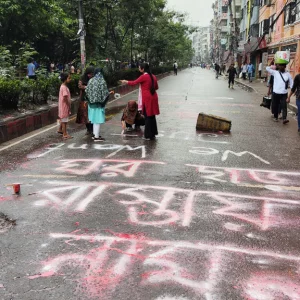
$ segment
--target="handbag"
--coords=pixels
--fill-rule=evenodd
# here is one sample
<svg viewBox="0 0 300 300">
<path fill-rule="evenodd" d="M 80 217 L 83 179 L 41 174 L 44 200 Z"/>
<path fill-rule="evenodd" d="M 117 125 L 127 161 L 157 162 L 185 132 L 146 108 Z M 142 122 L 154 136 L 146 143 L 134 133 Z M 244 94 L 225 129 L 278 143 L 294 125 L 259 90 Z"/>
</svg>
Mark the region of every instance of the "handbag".
<svg viewBox="0 0 300 300">
<path fill-rule="evenodd" d="M 268 109 L 271 109 L 272 97 L 268 96 L 264 96 L 263 99 L 262 103 L 259 105 L 262 107 L 264 107 Z"/>
</svg>

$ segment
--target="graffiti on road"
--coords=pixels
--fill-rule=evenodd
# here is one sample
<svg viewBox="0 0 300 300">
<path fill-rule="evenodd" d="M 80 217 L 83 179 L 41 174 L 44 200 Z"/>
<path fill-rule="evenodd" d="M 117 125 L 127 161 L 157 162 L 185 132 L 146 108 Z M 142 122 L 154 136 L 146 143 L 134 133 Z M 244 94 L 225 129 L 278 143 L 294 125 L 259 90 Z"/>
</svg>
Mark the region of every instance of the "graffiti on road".
<svg viewBox="0 0 300 300">
<path fill-rule="evenodd" d="M 153 299 L 154 294 L 159 299 L 164 299 L 161 291 L 164 286 L 175 286 L 179 296 L 184 294 L 188 300 L 204 296 L 208 299 L 212 299 L 219 294 L 220 289 L 234 291 L 232 297 L 236 299 L 244 296 L 248 299 L 266 299 L 275 300 L 279 294 L 282 299 L 300 299 L 300 282 L 298 274 L 300 259 L 299 255 L 287 254 L 280 254 L 272 251 L 237 247 L 227 243 L 217 244 L 183 241 L 165 241 L 148 239 L 144 235 L 118 234 L 111 232 L 113 235 L 95 235 L 51 233 L 50 238 L 58 242 L 65 241 L 69 251 L 51 258 L 44 262 L 40 275 L 28 277 L 32 279 L 51 277 L 66 277 L 64 270 L 76 269 L 75 277 L 79 285 L 77 291 L 81 293 L 86 293 L 89 298 L 106 299 L 107 294 L 110 300 L 115 290 L 122 288 L 128 298 L 133 291 L 139 291 L 142 295 L 150 288 L 151 295 L 149 299 Z M 132 283 L 129 277 L 138 279 L 133 289 Z M 79 250 L 88 248 L 87 252 Z M 258 298 L 263 295 L 268 298 Z M 144 299 L 148 299 L 145 293 Z M 175 295 L 173 299 L 179 299 Z"/>
<path fill-rule="evenodd" d="M 93 173 L 100 174 L 104 177 L 116 177 L 122 175 L 125 177 L 134 177 L 139 168 L 144 164 L 162 165 L 166 164 L 162 162 L 148 161 L 126 160 L 118 160 L 96 159 L 73 159 L 71 160 L 61 160 L 61 166 L 55 169 L 58 172 L 72 174 L 76 175 L 81 176 L 89 175 Z"/>
<path fill-rule="evenodd" d="M 262 231 L 270 230 L 273 228 L 284 228 L 300 225 L 300 199 L 296 200 L 252 196 L 248 195 L 217 192 L 189 190 L 169 187 L 138 185 L 124 183 L 86 182 L 61 182 L 51 181 L 46 183 L 46 185 L 55 186 L 40 193 L 43 198 L 35 202 L 35 206 L 51 206 L 58 209 L 82 212 L 95 202 L 99 202 L 116 203 L 126 208 L 128 215 L 128 221 L 132 224 L 140 226 L 167 226 L 174 224 L 184 227 L 189 227 L 197 224 L 198 216 L 198 211 L 206 212 L 207 225 L 205 220 L 201 220 L 201 224 L 209 226 L 210 222 L 214 222 L 215 225 L 229 229 L 227 222 L 238 222 L 239 225 L 250 225 Z M 217 216 L 225 216 L 222 220 Z"/>
<path fill-rule="evenodd" d="M 300 186 L 300 172 L 293 172 L 277 171 L 258 169 L 227 168 L 206 166 L 198 165 L 193 165 L 187 164 L 187 166 L 196 168 L 200 174 L 201 178 L 208 180 L 215 183 L 231 183 L 237 185 L 242 185 L 251 187 L 255 187 L 256 184 L 261 185 L 270 189 L 275 189 L 275 191 L 279 191 L 283 189 L 287 190 L 291 189 L 299 190 Z"/>
</svg>

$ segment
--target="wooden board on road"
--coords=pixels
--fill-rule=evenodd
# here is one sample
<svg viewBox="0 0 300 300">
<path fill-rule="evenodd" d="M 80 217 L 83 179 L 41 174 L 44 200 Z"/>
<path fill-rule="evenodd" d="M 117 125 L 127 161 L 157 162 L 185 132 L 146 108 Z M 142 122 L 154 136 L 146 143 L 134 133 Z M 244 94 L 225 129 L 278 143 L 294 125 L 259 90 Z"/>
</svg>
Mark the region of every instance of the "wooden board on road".
<svg viewBox="0 0 300 300">
<path fill-rule="evenodd" d="M 212 115 L 208 115 L 203 113 L 200 113 L 198 117 L 196 128 L 197 130 L 214 131 L 218 131 L 229 132 L 231 129 L 232 123 L 230 120 L 220 117 Z"/>
</svg>

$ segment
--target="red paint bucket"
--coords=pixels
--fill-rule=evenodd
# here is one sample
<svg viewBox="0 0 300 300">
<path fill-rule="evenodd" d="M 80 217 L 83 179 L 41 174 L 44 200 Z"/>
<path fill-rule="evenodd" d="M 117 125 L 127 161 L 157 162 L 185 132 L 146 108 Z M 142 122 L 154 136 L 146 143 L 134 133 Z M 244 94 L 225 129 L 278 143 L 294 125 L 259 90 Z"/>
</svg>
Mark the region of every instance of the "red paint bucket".
<svg viewBox="0 0 300 300">
<path fill-rule="evenodd" d="M 20 184 L 13 184 L 12 187 L 13 185 L 13 189 L 15 194 L 19 194 L 20 192 Z"/>
</svg>

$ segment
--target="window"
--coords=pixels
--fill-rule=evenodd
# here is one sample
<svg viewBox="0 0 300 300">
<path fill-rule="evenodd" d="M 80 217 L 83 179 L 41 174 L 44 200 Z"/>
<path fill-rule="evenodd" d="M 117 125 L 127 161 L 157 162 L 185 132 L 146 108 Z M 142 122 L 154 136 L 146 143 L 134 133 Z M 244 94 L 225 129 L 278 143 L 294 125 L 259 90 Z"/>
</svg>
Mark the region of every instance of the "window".
<svg viewBox="0 0 300 300">
<path fill-rule="evenodd" d="M 300 19 L 300 6 L 298 2 L 298 5 L 296 7 L 296 18 L 295 16 L 296 21 L 299 21 Z"/>
<path fill-rule="evenodd" d="M 228 13 L 228 6 L 222 6 L 222 13 Z"/>
<path fill-rule="evenodd" d="M 281 47 L 281 51 L 287 51 L 287 50 L 291 52 L 297 52 L 297 44 L 291 44 L 293 45 L 289 45 Z"/>
<path fill-rule="evenodd" d="M 300 5 L 296 5 L 296 2 L 293 2 L 288 5 L 287 6 L 285 10 L 284 21 L 284 25 L 286 25 L 293 24 L 296 20 L 296 18 L 298 7 Z"/>
<path fill-rule="evenodd" d="M 260 0 L 259 3 L 260 6 L 262 7 L 266 5 L 267 0 Z"/>
<path fill-rule="evenodd" d="M 279 52 L 279 50 L 278 46 L 277 48 L 268 49 L 268 54 L 275 54 L 278 50 Z"/>
<path fill-rule="evenodd" d="M 253 24 L 250 29 L 250 36 L 253 37 L 258 37 L 259 35 L 259 24 Z"/>
</svg>

